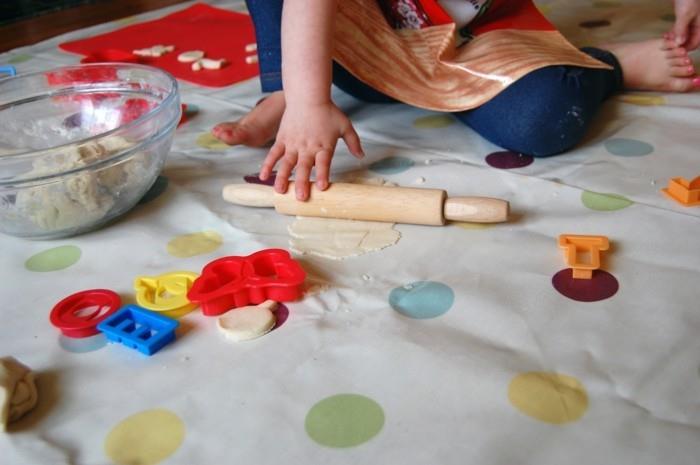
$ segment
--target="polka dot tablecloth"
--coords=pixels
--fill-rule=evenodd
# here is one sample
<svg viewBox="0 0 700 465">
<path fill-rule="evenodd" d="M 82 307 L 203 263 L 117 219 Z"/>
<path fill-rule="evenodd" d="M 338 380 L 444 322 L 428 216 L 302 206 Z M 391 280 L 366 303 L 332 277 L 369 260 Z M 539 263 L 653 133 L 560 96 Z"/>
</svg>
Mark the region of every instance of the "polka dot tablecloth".
<svg viewBox="0 0 700 465">
<path fill-rule="evenodd" d="M 182 99 L 192 111 L 177 132 L 171 155 L 152 189 L 131 213 L 100 231 L 56 241 L 29 241 L 0 236 L 0 356 L 12 355 L 36 371 L 41 399 L 37 408 L 0 437 L 0 460 L 3 464 L 280 464 L 506 464 L 555 465 L 570 463 L 696 464 L 700 455 L 700 241 L 700 210 L 677 205 L 659 193 L 670 178 L 699 175 L 697 127 L 700 94 L 628 93 L 612 98 L 583 145 L 563 156 L 537 160 L 487 143 L 450 116 L 398 105 L 364 105 L 335 90 L 336 101 L 349 112 L 363 141 L 367 160 L 354 160 L 341 143 L 334 160 L 334 179 L 387 182 L 409 187 L 444 188 L 452 195 L 480 195 L 508 199 L 512 207 L 512 222 L 487 226 L 459 222 L 442 227 L 395 226 L 402 236 L 396 246 L 341 261 L 295 254 L 308 273 L 306 297 L 277 308 L 277 328 L 252 342 L 231 343 L 217 331 L 216 321 L 196 310 L 181 317 L 176 342 L 149 358 L 107 341 L 103 334 L 75 340 L 61 335 L 48 323 L 51 307 L 66 296 L 85 289 L 106 288 L 119 293 L 125 303 L 135 303 L 134 278 L 178 271 L 200 272 L 213 259 L 275 247 L 288 248 L 288 225 L 294 220 L 269 210 L 226 205 L 219 196 L 225 183 L 264 183 L 256 176 L 266 150 L 225 146 L 208 134 L 216 122 L 238 118 L 261 98 L 256 79 L 223 89 L 206 89 L 182 83 Z M 578 45 L 661 35 L 673 22 L 671 2 L 550 0 L 537 4 Z M 76 32 L 0 56 L 0 61 L 24 73 L 77 62 L 78 57 L 57 51 L 57 43 L 118 28 L 183 8 L 178 6 Z M 590 280 L 574 280 L 556 240 L 560 234 L 605 235 L 612 245 Z M 214 5 L 244 11 L 243 2 L 213 1 Z"/>
</svg>

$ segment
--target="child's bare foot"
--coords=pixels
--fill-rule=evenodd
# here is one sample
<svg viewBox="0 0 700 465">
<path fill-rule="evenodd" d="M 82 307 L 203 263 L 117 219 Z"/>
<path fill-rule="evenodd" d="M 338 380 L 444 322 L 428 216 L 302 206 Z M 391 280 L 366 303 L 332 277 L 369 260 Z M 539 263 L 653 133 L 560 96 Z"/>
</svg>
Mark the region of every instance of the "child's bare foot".
<svg viewBox="0 0 700 465">
<path fill-rule="evenodd" d="M 215 137 L 229 145 L 244 145 L 252 147 L 261 147 L 266 145 L 275 138 L 285 107 L 285 101 L 283 91 L 279 91 L 271 94 L 266 98 L 258 103 L 250 112 L 237 121 L 221 123 L 214 127 L 211 132 Z"/>
<path fill-rule="evenodd" d="M 696 76 L 694 66 L 685 49 L 676 45 L 673 41 L 666 39 L 654 39 L 640 42 L 610 44 L 600 47 L 613 53 L 621 64 L 625 89 L 674 92 L 685 92 L 695 89 L 700 89 L 700 77 Z"/>
</svg>

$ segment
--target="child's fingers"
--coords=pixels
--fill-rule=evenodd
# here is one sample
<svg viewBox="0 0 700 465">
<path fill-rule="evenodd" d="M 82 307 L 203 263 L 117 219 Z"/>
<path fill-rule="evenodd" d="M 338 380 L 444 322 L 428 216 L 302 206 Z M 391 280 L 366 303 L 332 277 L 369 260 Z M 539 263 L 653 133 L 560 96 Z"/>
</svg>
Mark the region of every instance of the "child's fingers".
<svg viewBox="0 0 700 465">
<path fill-rule="evenodd" d="M 696 50 L 700 45 L 700 19 L 696 19 L 693 24 L 689 32 L 689 37 L 686 43 L 687 50 Z"/>
<path fill-rule="evenodd" d="M 269 151 L 264 161 L 259 174 L 260 179 L 264 181 L 268 179 L 275 165 L 280 158 L 284 155 L 285 149 L 284 144 L 276 142 Z"/>
<path fill-rule="evenodd" d="M 693 18 L 688 12 L 678 11 L 676 14 L 676 19 L 672 31 L 675 37 L 674 40 L 677 46 L 683 45 L 686 43 L 688 30 Z"/>
<path fill-rule="evenodd" d="M 289 178 L 293 169 L 297 162 L 297 152 L 286 152 L 284 156 L 281 159 L 278 165 L 278 169 L 274 186 L 276 192 L 283 194 L 286 193 L 288 186 Z"/>
<path fill-rule="evenodd" d="M 313 155 L 305 154 L 300 156 L 295 170 L 295 191 L 297 200 L 303 201 L 307 200 L 309 193 L 309 180 L 312 167 L 314 163 L 314 159 Z"/>
<path fill-rule="evenodd" d="M 329 171 L 332 155 L 331 150 L 325 149 L 317 153 L 315 157 L 316 181 L 316 185 L 319 190 L 324 190 L 328 188 L 329 182 Z"/>
<path fill-rule="evenodd" d="M 343 133 L 342 132 L 342 137 L 351 154 L 357 158 L 363 158 L 364 154 L 359 137 L 351 123 L 348 123 Z"/>
</svg>

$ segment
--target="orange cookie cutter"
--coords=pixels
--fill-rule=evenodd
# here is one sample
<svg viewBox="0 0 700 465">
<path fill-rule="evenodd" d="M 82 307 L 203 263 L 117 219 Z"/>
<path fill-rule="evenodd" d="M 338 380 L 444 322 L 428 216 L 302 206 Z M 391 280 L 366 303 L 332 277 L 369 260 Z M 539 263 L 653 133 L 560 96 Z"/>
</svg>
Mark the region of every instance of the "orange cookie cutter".
<svg viewBox="0 0 700 465">
<path fill-rule="evenodd" d="M 699 176 L 690 181 L 689 181 L 682 177 L 678 177 L 670 179 L 667 187 L 660 190 L 668 197 L 685 206 L 696 206 L 700 205 L 700 176 Z"/>
<path fill-rule="evenodd" d="M 186 271 L 178 271 L 161 274 L 157 276 L 138 276 L 134 282 L 134 288 L 138 305 L 147 309 L 172 318 L 180 318 L 197 307 L 197 303 L 190 301 L 187 295 L 198 275 L 197 273 Z"/>
<path fill-rule="evenodd" d="M 594 270 L 600 269 L 600 252 L 609 249 L 609 239 L 605 236 L 563 234 L 562 234 L 558 239 L 559 247 L 564 250 L 565 260 L 567 264 L 572 270 L 573 279 L 591 279 Z M 584 255 L 588 255 L 588 260 L 584 260 Z"/>
</svg>

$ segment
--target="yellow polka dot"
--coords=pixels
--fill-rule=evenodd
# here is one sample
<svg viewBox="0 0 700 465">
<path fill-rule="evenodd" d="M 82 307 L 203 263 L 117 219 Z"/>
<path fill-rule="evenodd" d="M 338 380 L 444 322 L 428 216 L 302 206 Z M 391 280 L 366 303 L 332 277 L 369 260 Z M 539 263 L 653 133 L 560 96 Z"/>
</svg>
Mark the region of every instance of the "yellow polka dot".
<svg viewBox="0 0 700 465">
<path fill-rule="evenodd" d="M 420 129 L 430 129 L 443 128 L 451 125 L 455 123 L 455 119 L 451 116 L 446 114 L 436 114 L 434 115 L 430 115 L 418 118 L 413 122 L 413 127 Z"/>
<path fill-rule="evenodd" d="M 657 95 L 637 94 L 629 93 L 627 94 L 622 94 L 617 97 L 620 101 L 636 105 L 645 106 L 649 106 L 662 105 L 666 104 L 665 98 L 661 95 Z"/>
<path fill-rule="evenodd" d="M 215 231 L 204 231 L 200 232 L 187 234 L 177 236 L 168 242 L 167 247 L 168 253 L 176 257 L 183 258 L 209 253 L 221 246 L 222 242 L 222 238 L 220 234 Z"/>
<path fill-rule="evenodd" d="M 106 437 L 104 444 L 105 453 L 116 465 L 154 465 L 164 460 L 176 451 L 183 442 L 185 434 L 185 425 L 179 417 L 170 411 L 162 409 L 153 409 L 144 411 L 128 417 L 115 426 Z"/>
<path fill-rule="evenodd" d="M 453 222 L 450 224 L 453 224 L 463 229 L 468 230 L 479 230 L 486 229 L 492 226 L 491 224 L 479 223 L 457 222 Z"/>
<path fill-rule="evenodd" d="M 579 380 L 573 377 L 557 373 L 539 372 L 527 372 L 515 376 L 509 386 L 508 396 L 512 405 L 525 414 L 541 421 L 554 424 L 560 424 L 575 421 L 582 417 L 588 406 L 588 397 L 585 389 Z"/>
<path fill-rule="evenodd" d="M 213 136 L 212 134 L 207 132 L 199 135 L 196 140 L 197 145 L 212 150 L 225 150 L 231 147 Z"/>
</svg>

